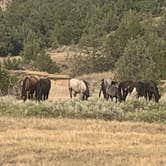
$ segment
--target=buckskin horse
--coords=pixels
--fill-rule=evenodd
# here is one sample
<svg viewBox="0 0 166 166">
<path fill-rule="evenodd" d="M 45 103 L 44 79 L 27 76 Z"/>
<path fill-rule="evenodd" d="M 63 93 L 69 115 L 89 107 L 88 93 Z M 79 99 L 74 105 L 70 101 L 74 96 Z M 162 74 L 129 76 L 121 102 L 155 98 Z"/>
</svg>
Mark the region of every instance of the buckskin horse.
<svg viewBox="0 0 166 166">
<path fill-rule="evenodd" d="M 72 98 L 72 93 L 75 97 L 77 94 L 80 94 L 82 100 L 87 100 L 90 95 L 89 89 L 87 81 L 83 80 L 80 80 L 72 78 L 72 79 L 69 80 L 69 88 L 70 98 Z M 74 91 L 74 95 L 73 93 Z"/>
</svg>

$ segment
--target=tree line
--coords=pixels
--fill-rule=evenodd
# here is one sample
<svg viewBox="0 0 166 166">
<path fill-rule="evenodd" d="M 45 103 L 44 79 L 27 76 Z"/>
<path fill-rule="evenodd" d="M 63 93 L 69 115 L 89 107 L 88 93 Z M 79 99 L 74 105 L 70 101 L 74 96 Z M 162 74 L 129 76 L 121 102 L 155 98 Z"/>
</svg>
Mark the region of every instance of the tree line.
<svg viewBox="0 0 166 166">
<path fill-rule="evenodd" d="M 14 0 L 11 4 L 5 11 L 0 10 L 0 56 L 7 56 L 22 55 L 25 64 L 31 64 L 39 69 L 53 73 L 59 71 L 57 64 L 47 55 L 45 50 L 49 48 L 56 48 L 63 45 L 76 45 L 81 51 L 72 58 L 74 59 L 68 59 L 70 71 L 76 75 L 86 73 L 113 70 L 117 73 L 117 77 L 121 79 L 144 79 L 149 78 L 162 79 L 166 77 L 166 54 L 166 4 L 165 0 L 138 0 L 140 1 L 132 0 L 83 0 L 41 0 Z"/>
</svg>

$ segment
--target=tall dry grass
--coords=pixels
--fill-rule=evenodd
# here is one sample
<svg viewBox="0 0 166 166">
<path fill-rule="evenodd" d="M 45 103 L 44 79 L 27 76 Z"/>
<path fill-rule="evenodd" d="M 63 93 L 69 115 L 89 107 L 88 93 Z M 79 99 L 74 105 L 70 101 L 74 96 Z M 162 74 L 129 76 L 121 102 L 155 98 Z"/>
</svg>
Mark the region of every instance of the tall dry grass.
<svg viewBox="0 0 166 166">
<path fill-rule="evenodd" d="M 18 118 L 0 117 L 0 163 L 3 165 L 28 165 L 35 166 L 39 165 L 74 166 L 101 166 L 119 165 L 128 166 L 135 165 L 142 166 L 147 165 L 151 166 L 162 165 L 166 165 L 166 140 L 165 136 L 166 132 L 166 126 L 162 125 L 142 123 L 118 122 L 114 121 L 88 120 L 57 119 Z"/>
</svg>

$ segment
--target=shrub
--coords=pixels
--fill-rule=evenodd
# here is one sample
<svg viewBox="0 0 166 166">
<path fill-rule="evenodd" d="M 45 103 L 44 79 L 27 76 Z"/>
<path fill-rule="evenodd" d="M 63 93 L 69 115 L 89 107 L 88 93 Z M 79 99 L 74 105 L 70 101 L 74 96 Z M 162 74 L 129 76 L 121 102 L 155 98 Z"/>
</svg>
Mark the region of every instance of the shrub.
<svg viewBox="0 0 166 166">
<path fill-rule="evenodd" d="M 3 68 L 0 66 L 0 93 L 1 93 L 0 95 L 5 95 L 9 94 L 10 90 L 15 86 L 17 82 L 17 78 L 13 76 L 10 76 L 8 72 Z"/>
<path fill-rule="evenodd" d="M 131 121 L 142 121 L 152 123 L 156 122 L 157 123 L 166 123 L 166 113 L 165 109 L 166 107 L 166 103 L 159 102 L 159 103 L 152 102 L 143 101 L 145 100 L 138 101 L 119 103 L 110 102 L 110 101 L 99 100 L 95 98 L 90 98 L 89 101 L 81 101 L 77 99 L 73 100 L 63 101 L 47 101 L 42 103 L 38 103 L 33 101 L 21 102 L 12 97 L 1 97 L 0 104 L 0 115 L 5 115 L 27 117 L 51 117 L 55 118 L 58 117 L 65 118 L 98 119 L 106 120 Z"/>
<path fill-rule="evenodd" d="M 150 55 L 149 47 L 147 43 L 143 38 L 138 36 L 137 39 L 133 39 L 129 40 L 126 47 L 125 48 L 123 56 L 119 58 L 118 62 L 116 64 L 116 73 L 118 78 L 121 79 L 130 79 L 134 80 L 143 79 L 153 79 L 158 78 L 157 72 L 155 72 L 156 70 L 156 65 L 151 54 Z"/>
<path fill-rule="evenodd" d="M 34 62 L 34 66 L 39 69 L 39 70 L 48 72 L 49 73 L 54 73 L 59 72 L 59 68 L 57 64 L 55 64 L 57 63 L 53 61 L 48 54 L 45 54 L 47 53 L 43 50 L 44 51 L 40 51 L 42 52 L 38 54 L 35 61 Z"/>
<path fill-rule="evenodd" d="M 79 75 L 87 73 L 96 72 L 104 71 L 108 70 L 109 67 L 108 66 L 110 65 L 108 59 L 100 52 L 95 49 L 91 49 L 87 48 L 86 50 L 81 51 L 81 52 L 74 55 L 75 56 L 70 57 L 67 59 L 70 71 L 73 75 Z"/>
<path fill-rule="evenodd" d="M 15 59 L 7 58 L 4 62 L 4 66 L 6 69 L 13 70 L 17 70 L 22 69 L 22 61 L 19 57 L 19 59 L 13 58 Z"/>
</svg>

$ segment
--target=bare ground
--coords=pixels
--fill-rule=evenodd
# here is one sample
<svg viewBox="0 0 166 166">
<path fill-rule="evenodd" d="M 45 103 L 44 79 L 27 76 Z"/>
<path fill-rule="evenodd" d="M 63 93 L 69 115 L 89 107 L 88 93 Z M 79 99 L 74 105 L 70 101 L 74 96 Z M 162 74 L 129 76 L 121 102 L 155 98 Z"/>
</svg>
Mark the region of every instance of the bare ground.
<svg viewBox="0 0 166 166">
<path fill-rule="evenodd" d="M 77 166 L 88 165 L 92 166 L 122 165 L 137 165 L 141 166 L 146 165 L 162 166 L 166 165 L 166 140 L 165 136 L 166 132 L 166 125 L 147 124 L 145 123 L 115 122 L 91 120 L 81 120 L 59 119 L 41 119 L 33 118 L 29 119 L 25 118 L 16 118 L 0 117 L 0 163 L 4 165 L 44 165 Z"/>
</svg>

